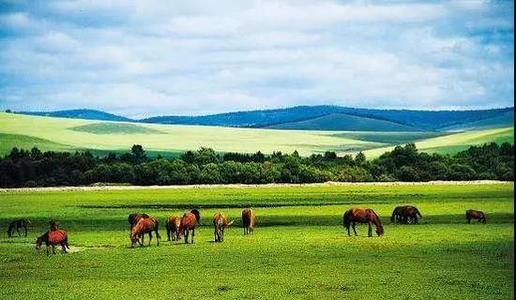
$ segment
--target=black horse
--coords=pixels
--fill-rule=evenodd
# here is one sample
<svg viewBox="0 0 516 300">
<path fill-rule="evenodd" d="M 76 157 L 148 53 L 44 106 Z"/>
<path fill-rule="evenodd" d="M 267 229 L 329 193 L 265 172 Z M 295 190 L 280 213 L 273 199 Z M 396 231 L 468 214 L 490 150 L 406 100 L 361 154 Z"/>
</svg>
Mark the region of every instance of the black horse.
<svg viewBox="0 0 516 300">
<path fill-rule="evenodd" d="M 15 229 L 17 233 L 19 237 L 20 235 L 20 228 L 23 228 L 24 230 L 24 236 L 27 237 L 27 234 L 28 228 L 31 224 L 31 222 L 27 219 L 18 219 L 20 220 L 15 220 L 10 223 L 8 229 L 8 237 L 10 238 L 13 236 Z"/>
</svg>

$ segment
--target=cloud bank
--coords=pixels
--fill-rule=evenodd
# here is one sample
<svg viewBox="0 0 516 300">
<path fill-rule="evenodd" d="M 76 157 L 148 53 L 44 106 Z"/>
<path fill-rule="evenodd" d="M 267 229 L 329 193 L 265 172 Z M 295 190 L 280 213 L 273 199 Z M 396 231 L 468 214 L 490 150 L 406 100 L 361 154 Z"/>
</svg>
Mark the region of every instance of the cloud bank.
<svg viewBox="0 0 516 300">
<path fill-rule="evenodd" d="M 375 2 L 371 4 L 335 1 L 116 1 L 12 1 L 0 1 L 0 108 L 19 110 L 51 110 L 75 108 L 94 108 L 133 117 L 174 114 L 189 115 L 301 105 L 331 104 L 358 107 L 428 109 L 462 109 L 512 106 L 514 101 L 514 5 L 512 1 L 419 2 Z"/>
</svg>

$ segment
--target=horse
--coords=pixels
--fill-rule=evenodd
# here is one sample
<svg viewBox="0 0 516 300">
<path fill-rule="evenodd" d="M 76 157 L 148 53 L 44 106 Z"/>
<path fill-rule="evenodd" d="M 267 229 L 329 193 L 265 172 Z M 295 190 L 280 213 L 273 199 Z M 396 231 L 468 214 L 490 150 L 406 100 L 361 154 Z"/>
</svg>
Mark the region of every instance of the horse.
<svg viewBox="0 0 516 300">
<path fill-rule="evenodd" d="M 422 216 L 418 209 L 413 206 L 407 205 L 405 206 L 399 206 L 394 209 L 392 214 L 391 217 L 391 222 L 395 223 L 399 223 L 406 224 L 413 223 L 418 224 L 419 220 Z"/>
<path fill-rule="evenodd" d="M 59 224 L 60 224 L 58 220 L 54 219 L 53 219 L 49 222 L 50 228 L 50 230 L 53 231 L 58 230 L 59 226 Z"/>
<path fill-rule="evenodd" d="M 180 228 L 180 232 L 185 238 L 185 244 L 188 244 L 188 238 L 191 231 L 191 241 L 192 245 L 194 243 L 195 229 L 196 225 L 199 224 L 200 218 L 200 213 L 197 209 L 193 209 L 189 212 L 184 214 L 181 220 Z"/>
<path fill-rule="evenodd" d="M 234 221 L 228 222 L 228 220 L 226 216 L 221 213 L 216 213 L 213 218 L 214 232 L 214 241 L 217 242 L 223 242 L 224 236 L 224 232 L 225 228 L 233 224 Z"/>
<path fill-rule="evenodd" d="M 28 228 L 31 224 L 30 220 L 26 219 L 20 219 L 12 221 L 10 224 L 9 224 L 7 233 L 9 238 L 13 237 L 14 231 L 16 230 L 18 236 L 20 236 L 20 232 L 19 229 L 22 228 L 24 229 L 24 236 L 27 237 L 27 234 Z"/>
<path fill-rule="evenodd" d="M 128 222 L 130 225 L 130 230 L 131 232 L 133 228 L 138 222 L 141 218 L 149 218 L 150 216 L 146 214 L 135 213 L 128 215 Z"/>
<path fill-rule="evenodd" d="M 249 234 L 251 234 L 256 226 L 256 216 L 253 210 L 249 208 L 247 208 L 242 211 L 242 222 L 244 230 L 244 235 Z"/>
<path fill-rule="evenodd" d="M 137 242 L 142 246 L 144 246 L 144 234 L 149 233 L 149 246 L 151 245 L 152 235 L 152 231 L 156 233 L 157 246 L 159 246 L 160 240 L 160 236 L 158 231 L 159 225 L 158 220 L 152 217 L 148 217 L 146 218 L 141 218 L 138 222 L 132 229 L 131 233 L 131 237 L 132 247 L 134 247 Z M 141 237 L 141 242 L 140 240 Z"/>
<path fill-rule="evenodd" d="M 43 242 L 45 242 L 47 255 L 49 254 L 49 248 L 52 247 L 52 253 L 55 254 L 55 245 L 61 245 L 63 252 L 67 253 L 66 249 L 70 249 L 68 242 L 68 238 L 67 233 L 63 230 L 55 229 L 57 230 L 50 230 L 36 239 L 36 249 L 39 250 Z"/>
<path fill-rule="evenodd" d="M 479 223 L 480 222 L 484 224 L 486 224 L 486 217 L 484 212 L 470 209 L 466 211 L 466 217 L 468 224 L 471 224 L 471 220 L 473 219 L 477 219 Z"/>
<path fill-rule="evenodd" d="M 177 216 L 171 216 L 166 220 L 167 240 L 169 241 L 173 240 L 174 241 L 180 240 L 181 238 L 180 225 L 181 227 L 181 218 Z"/>
<path fill-rule="evenodd" d="M 350 236 L 350 226 L 352 227 L 356 237 L 357 235 L 356 228 L 356 223 L 368 223 L 368 237 L 372 237 L 372 228 L 371 224 L 374 224 L 376 228 L 376 232 L 378 236 L 382 236 L 384 234 L 384 230 L 380 219 L 376 213 L 372 209 L 366 208 L 352 208 L 345 212 L 343 216 L 343 224 L 347 230 L 348 236 Z"/>
</svg>

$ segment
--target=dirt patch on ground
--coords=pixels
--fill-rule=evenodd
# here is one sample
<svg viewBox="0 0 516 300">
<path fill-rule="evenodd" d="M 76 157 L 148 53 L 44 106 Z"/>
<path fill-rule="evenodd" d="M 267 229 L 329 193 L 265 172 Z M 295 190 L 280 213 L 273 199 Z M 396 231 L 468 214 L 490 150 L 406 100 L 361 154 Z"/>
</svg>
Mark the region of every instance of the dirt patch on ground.
<svg viewBox="0 0 516 300">
<path fill-rule="evenodd" d="M 513 181 L 479 180 L 473 181 L 440 181 L 418 182 L 333 182 L 302 184 L 229 184 L 193 185 L 178 185 L 156 186 L 98 186 L 77 186 L 55 187 L 18 188 L 6 188 L 0 189 L 0 192 L 12 192 L 65 191 L 95 191 L 118 190 L 134 190 L 157 189 L 202 189 L 225 188 L 263 188 L 286 187 L 304 187 L 333 186 L 396 186 L 427 185 L 468 185 L 491 184 L 514 184 Z"/>
</svg>

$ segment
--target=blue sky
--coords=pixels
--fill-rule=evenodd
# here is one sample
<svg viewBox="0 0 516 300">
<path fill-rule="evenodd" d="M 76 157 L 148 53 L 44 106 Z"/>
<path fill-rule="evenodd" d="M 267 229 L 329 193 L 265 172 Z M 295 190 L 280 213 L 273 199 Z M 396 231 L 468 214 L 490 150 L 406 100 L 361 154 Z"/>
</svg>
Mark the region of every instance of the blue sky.
<svg viewBox="0 0 516 300">
<path fill-rule="evenodd" d="M 52 110 L 76 108 L 93 108 L 133 117 L 157 115 L 191 115 L 241 110 L 324 104 L 374 108 L 439 109 L 469 109 L 514 106 L 514 5 L 512 1 L 455 1 L 449 2 L 427 1 L 376 1 L 358 2 L 317 0 L 275 1 L 124 1 L 120 0 L 32 1 L 0 0 L 0 108 L 18 110 Z"/>
</svg>

